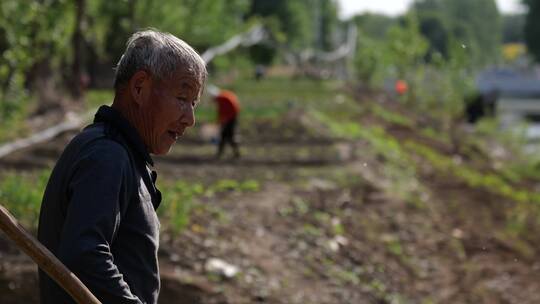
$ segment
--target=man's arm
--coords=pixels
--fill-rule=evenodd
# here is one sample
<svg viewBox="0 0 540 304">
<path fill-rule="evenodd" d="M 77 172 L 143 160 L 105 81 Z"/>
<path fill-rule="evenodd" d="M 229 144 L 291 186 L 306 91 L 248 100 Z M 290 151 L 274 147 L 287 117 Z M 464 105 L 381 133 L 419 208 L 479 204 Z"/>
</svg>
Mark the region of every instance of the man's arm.
<svg viewBox="0 0 540 304">
<path fill-rule="evenodd" d="M 83 281 L 96 296 L 104 303 L 116 303 L 137 304 L 142 303 L 131 291 L 122 274 L 114 263 L 114 259 L 111 252 L 111 246 L 119 228 L 122 217 L 122 211 L 126 208 L 131 197 L 132 187 L 132 170 L 127 152 L 118 143 L 108 140 L 101 140 L 96 143 L 82 155 L 69 182 L 69 188 L 70 198 L 65 221 L 62 231 L 60 245 L 58 253 L 60 260 Z"/>
</svg>

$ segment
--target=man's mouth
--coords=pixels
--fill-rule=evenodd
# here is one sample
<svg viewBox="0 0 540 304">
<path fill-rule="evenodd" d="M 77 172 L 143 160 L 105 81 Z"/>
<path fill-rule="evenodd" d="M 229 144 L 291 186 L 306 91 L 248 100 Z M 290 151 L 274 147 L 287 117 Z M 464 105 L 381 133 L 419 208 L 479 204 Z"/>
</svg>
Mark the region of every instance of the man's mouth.
<svg viewBox="0 0 540 304">
<path fill-rule="evenodd" d="M 182 133 L 184 132 L 174 131 L 167 131 L 168 135 L 173 139 L 176 141 L 181 135 L 182 137 Z"/>
</svg>

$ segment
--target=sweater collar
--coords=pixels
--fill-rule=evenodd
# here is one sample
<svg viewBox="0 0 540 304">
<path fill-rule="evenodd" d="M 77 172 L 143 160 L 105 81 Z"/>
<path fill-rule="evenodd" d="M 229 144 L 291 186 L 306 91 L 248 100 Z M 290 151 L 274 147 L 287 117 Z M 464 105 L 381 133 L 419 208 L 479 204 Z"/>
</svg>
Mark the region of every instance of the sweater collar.
<svg viewBox="0 0 540 304">
<path fill-rule="evenodd" d="M 115 127 L 124 135 L 127 140 L 129 145 L 144 159 L 144 161 L 152 166 L 154 165 L 153 161 L 150 155 L 143 142 L 141 137 L 138 132 L 124 116 L 120 112 L 113 108 L 106 105 L 100 107 L 95 115 L 94 122 L 103 122 L 111 124 Z"/>
</svg>

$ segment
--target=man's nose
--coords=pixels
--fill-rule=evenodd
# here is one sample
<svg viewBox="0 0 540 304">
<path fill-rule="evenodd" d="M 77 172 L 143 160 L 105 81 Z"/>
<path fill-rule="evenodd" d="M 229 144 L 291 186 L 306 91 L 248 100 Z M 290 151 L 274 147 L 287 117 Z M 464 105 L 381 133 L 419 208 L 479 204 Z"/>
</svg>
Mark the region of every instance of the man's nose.
<svg viewBox="0 0 540 304">
<path fill-rule="evenodd" d="M 181 122 L 188 127 L 193 127 L 195 123 L 195 116 L 194 109 L 193 107 L 189 107 L 185 109 L 182 114 Z"/>
</svg>

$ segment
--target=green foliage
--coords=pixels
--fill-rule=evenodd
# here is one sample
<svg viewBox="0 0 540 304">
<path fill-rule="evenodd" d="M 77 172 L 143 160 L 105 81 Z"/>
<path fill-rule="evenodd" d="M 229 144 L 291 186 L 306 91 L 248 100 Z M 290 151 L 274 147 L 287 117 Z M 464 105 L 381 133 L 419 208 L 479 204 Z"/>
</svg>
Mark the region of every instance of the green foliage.
<svg viewBox="0 0 540 304">
<path fill-rule="evenodd" d="M 415 122 L 410 118 L 395 112 L 389 110 L 380 105 L 374 103 L 370 107 L 371 112 L 376 116 L 382 119 L 387 123 L 407 127 L 414 127 Z"/>
<path fill-rule="evenodd" d="M 37 64 L 46 61 L 50 66 L 58 67 L 66 57 L 70 56 L 69 42 L 73 21 L 73 14 L 69 13 L 73 6 L 72 1 L 49 1 L 41 2 L 25 0 L 23 1 L 7 0 L 0 3 L 0 55 L 0 104 L 0 121 L 12 119 L 22 111 L 29 98 L 25 87 L 28 83 L 29 78 L 28 71 Z M 62 18 L 62 22 L 57 21 Z"/>
<path fill-rule="evenodd" d="M 320 33 L 317 41 L 316 48 L 324 50 L 329 51 L 334 49 L 334 44 L 333 39 L 339 25 L 339 21 L 338 17 L 336 0 L 319 0 L 318 3 L 321 6 L 319 11 L 320 17 L 319 27 Z"/>
<path fill-rule="evenodd" d="M 385 56 L 386 47 L 384 43 L 368 37 L 364 37 L 360 33 L 358 43 L 359 47 L 355 56 L 354 63 L 357 77 L 362 83 L 371 87 L 380 87 L 388 75 L 388 62 L 386 54 Z"/>
<path fill-rule="evenodd" d="M 444 17 L 440 11 L 427 11 L 425 12 L 421 11 L 417 14 L 420 25 L 420 31 L 425 38 L 429 41 L 429 47 L 427 60 L 430 61 L 432 57 L 439 55 L 443 56 L 444 58 L 448 58 L 448 45 L 450 37 L 449 28 Z"/>
<path fill-rule="evenodd" d="M 457 163 L 451 158 L 441 154 L 427 146 L 412 141 L 408 141 L 403 145 L 406 149 L 423 157 L 429 163 L 440 172 L 451 174 L 473 188 L 482 188 L 487 191 L 506 197 L 516 202 L 523 203 L 531 203 L 540 204 L 540 194 L 517 188 L 508 182 L 500 175 L 493 173 L 483 173 Z"/>
<path fill-rule="evenodd" d="M 303 199 L 299 197 L 293 197 L 292 199 L 292 203 L 294 207 L 295 212 L 300 215 L 304 215 L 308 213 L 310 209 L 309 208 L 309 203 L 307 202 Z"/>
<path fill-rule="evenodd" d="M 337 5 L 335 0 L 300 0 L 294 1 L 278 0 L 274 1 L 258 0 L 252 0 L 248 16 L 262 17 L 267 19 L 272 18 L 279 25 L 274 29 L 280 32 L 274 34 L 281 35 L 284 39 L 284 43 L 290 48 L 294 50 L 302 50 L 308 48 L 314 48 L 326 50 L 333 49 L 332 37 L 339 23 L 337 15 Z"/>
<path fill-rule="evenodd" d="M 86 40 L 91 42 L 102 61 L 109 62 L 117 62 L 125 47 L 125 41 L 135 30 L 143 28 L 155 28 L 159 30 L 169 32 L 187 41 L 200 51 L 223 42 L 232 36 L 247 28 L 242 16 L 247 12 L 249 0 L 216 1 L 208 0 L 186 0 L 178 1 L 166 0 L 157 2 L 148 0 L 138 1 L 113 1 L 97 0 L 88 2 L 88 17 L 90 25 L 85 34 Z"/>
<path fill-rule="evenodd" d="M 387 34 L 387 41 L 388 56 L 391 60 L 393 68 L 397 71 L 395 76 L 401 79 L 406 79 L 408 72 L 411 68 L 414 68 L 421 63 L 425 56 L 429 46 L 424 37 L 420 34 L 418 20 L 413 15 L 409 15 L 404 21 L 404 26 L 394 26 L 390 28 Z"/>
<path fill-rule="evenodd" d="M 1 66 L 6 66 L 12 69 L 16 68 L 25 71 L 33 64 L 46 58 L 50 60 L 50 56 L 59 59 L 69 53 L 69 39 L 72 29 L 73 17 L 69 12 L 73 7 L 72 2 L 67 0 L 38 2 L 26 0 L 22 1 L 17 1 L 5 0 L 0 5 L 0 41 L 2 41 L 1 47 L 3 52 Z M 57 22 L 61 18 L 63 22 Z"/>
<path fill-rule="evenodd" d="M 463 44 L 471 46 L 472 50 L 473 62 L 481 64 L 486 64 L 495 61 L 500 57 L 501 27 L 501 20 L 495 0 L 479 0 L 475 1 L 463 0 L 446 0 L 450 15 L 456 24 L 466 25 L 471 32 L 471 41 L 464 40 Z M 461 40 L 461 38 L 456 32 L 456 38 Z"/>
<path fill-rule="evenodd" d="M 172 231 L 181 231 L 189 222 L 189 216 L 192 208 L 195 203 L 195 198 L 203 194 L 204 192 L 204 187 L 200 184 L 192 184 L 180 181 L 172 185 L 166 185 L 162 189 L 162 195 L 163 203 L 158 210 L 160 217 L 165 219 L 165 221 Z"/>
<path fill-rule="evenodd" d="M 312 10 L 307 10 L 308 1 L 304 0 L 300 1 L 289 1 L 281 0 L 275 1 L 253 0 L 250 9 L 248 16 L 257 16 L 267 18 L 276 18 L 279 27 L 278 30 L 282 33 L 287 33 L 284 36 L 288 45 L 294 48 L 301 46 L 311 45 L 313 41 L 313 34 L 309 12 Z"/>
<path fill-rule="evenodd" d="M 496 160 L 494 165 L 497 169 L 497 172 L 507 180 L 514 183 L 526 182 L 528 180 L 540 181 L 540 156 L 533 152 L 529 152 L 524 149 L 527 145 L 529 141 L 527 134 L 528 124 L 520 124 L 508 129 L 500 129 L 500 121 L 493 119 L 485 119 L 478 122 L 475 132 L 476 139 L 483 139 L 475 141 L 485 150 L 491 150 L 493 142 L 504 148 L 511 157 L 512 161 Z"/>
<path fill-rule="evenodd" d="M 416 182 L 416 166 L 413 161 L 412 155 L 419 155 L 440 172 L 451 174 L 473 188 L 481 188 L 520 203 L 540 203 L 540 194 L 516 187 L 513 183 L 520 182 L 524 176 L 533 176 L 531 172 L 527 175 L 517 169 L 531 166 L 509 167 L 499 173 L 485 173 L 479 172 L 474 169 L 455 162 L 452 158 L 439 153 L 428 146 L 412 141 L 406 141 L 404 144 L 384 131 L 380 126 L 367 126 L 361 127 L 354 121 L 336 120 L 320 112 L 313 111 L 311 116 L 327 125 L 334 136 L 353 139 L 361 139 L 368 142 L 371 152 L 381 156 L 385 161 L 385 174 L 392 182 L 392 191 L 409 201 L 413 201 L 417 198 L 418 182 Z M 409 126 L 410 121 L 387 110 L 381 111 L 378 105 L 372 106 L 371 112 L 384 119 L 386 123 L 396 123 Z M 441 137 L 434 129 L 424 131 L 430 137 L 440 139 Z M 532 171 L 538 174 L 538 170 L 533 167 Z"/>
<path fill-rule="evenodd" d="M 439 141 L 446 144 L 450 144 L 450 140 L 447 134 L 442 134 L 434 129 L 430 127 L 427 127 L 420 130 L 419 131 L 421 135 L 433 140 Z"/>
<path fill-rule="evenodd" d="M 360 34 L 358 43 L 359 47 L 354 61 L 358 78 L 365 84 L 372 87 L 381 87 L 386 80 L 403 79 L 409 84 L 409 90 L 403 100 L 423 111 L 428 111 L 441 118 L 441 129 L 450 131 L 455 122 L 460 120 L 463 115 L 464 100 L 474 89 L 473 72 L 476 65 L 494 61 L 498 55 L 500 43 L 496 29 L 499 27 L 498 14 L 492 0 L 481 1 L 485 4 L 485 11 L 474 1 L 425 0 L 416 2 L 411 13 L 404 17 L 401 23 L 392 25 L 386 32 L 385 40 L 371 39 Z M 464 16 L 453 16 L 460 11 L 468 11 Z M 488 30 L 485 24 L 491 24 L 492 28 Z"/>
<path fill-rule="evenodd" d="M 250 57 L 255 64 L 270 65 L 273 61 L 276 54 L 276 50 L 272 47 L 267 45 L 261 44 L 256 44 L 258 45 L 250 46 L 249 51 Z"/>
<path fill-rule="evenodd" d="M 404 21 L 403 25 L 396 24 L 390 27 L 386 33 L 385 41 L 379 41 L 372 39 L 360 39 L 357 53 L 355 59 L 355 64 L 359 78 L 369 84 L 376 86 L 380 86 L 385 79 L 392 78 L 406 79 L 409 74 L 411 69 L 415 69 L 418 65 L 422 63 L 428 48 L 428 44 L 419 31 L 418 21 L 414 16 L 410 15 Z"/>
<path fill-rule="evenodd" d="M 250 180 L 240 181 L 228 179 L 219 180 L 214 184 L 206 186 L 200 183 L 194 183 L 179 181 L 172 183 L 166 183 L 160 187 L 163 197 L 163 203 L 158 210 L 158 214 L 165 224 L 165 229 L 177 234 L 189 224 L 191 212 L 195 209 L 201 207 L 199 200 L 204 197 L 212 197 L 218 194 L 232 191 L 237 192 L 254 192 L 259 190 L 260 186 L 258 182 L 254 180 Z"/>
<path fill-rule="evenodd" d="M 243 182 L 239 182 L 235 180 L 227 179 L 222 179 L 215 184 L 207 190 L 207 193 L 223 192 L 232 191 L 237 191 L 241 192 L 246 191 L 257 191 L 259 188 L 259 183 L 254 180 L 250 180 Z"/>
<path fill-rule="evenodd" d="M 113 102 L 114 94 L 112 90 L 101 90 L 97 89 L 99 90 L 89 90 L 85 96 L 86 106 L 90 108 L 96 108 L 102 105 L 109 105 Z"/>
<path fill-rule="evenodd" d="M 526 16 L 525 27 L 525 41 L 530 52 L 537 62 L 540 62 L 540 39 L 537 38 L 540 37 L 540 0 L 524 0 L 524 4 L 528 7 L 528 12 Z"/>
<path fill-rule="evenodd" d="M 441 57 L 434 57 L 431 65 L 427 65 L 421 66 L 411 73 L 411 85 L 413 88 L 413 94 L 409 99 L 416 104 L 421 111 L 430 111 L 433 115 L 441 117 L 446 128 L 451 128 L 450 123 L 462 117 L 465 97 L 469 95 L 473 90 L 474 85 L 473 74 L 470 68 L 470 53 L 467 47 L 454 41 L 450 41 L 449 52 L 449 58 L 445 59 Z"/>
<path fill-rule="evenodd" d="M 502 39 L 503 43 L 517 43 L 524 42 L 525 19 L 525 15 L 521 14 L 514 14 L 510 15 L 503 15 L 502 20 Z"/>
<path fill-rule="evenodd" d="M 388 251 L 396 256 L 401 256 L 403 253 L 403 247 L 399 241 L 398 239 L 391 239 L 393 240 L 388 240 L 386 244 L 387 246 Z"/>
<path fill-rule="evenodd" d="M 204 48 L 224 42 L 228 38 L 244 29 L 243 15 L 248 9 L 249 1 L 245 0 L 220 1 L 208 0 L 163 1 L 157 2 L 148 0 L 139 2 L 136 7 L 135 18 L 137 27 L 156 27 L 164 31 L 168 31 L 181 37 L 193 45 L 200 49 Z"/>
<path fill-rule="evenodd" d="M 339 121 L 334 118 L 334 119 L 322 112 L 313 110 L 309 114 L 316 120 L 322 123 L 328 127 L 332 135 L 339 138 L 356 139 L 362 138 L 363 132 L 361 127 L 358 123 L 351 121 L 345 121 L 343 120 Z"/>
<path fill-rule="evenodd" d="M 86 16 L 89 25 L 85 30 L 83 34 L 86 41 L 89 41 L 93 52 L 99 57 L 98 62 L 116 62 L 122 53 L 127 39 L 131 33 L 135 28 L 134 18 L 135 10 L 134 4 L 141 1 L 117 1 L 96 0 L 92 1 L 87 1 Z M 150 15 L 154 12 L 147 12 Z"/>
<path fill-rule="evenodd" d="M 13 105 L 13 108 L 9 108 L 9 110 L 4 109 L 4 112 L 0 116 L 0 144 L 15 138 L 25 135 L 28 132 L 27 127 L 24 123 L 25 119 L 28 115 L 30 107 L 31 102 L 25 100 L 19 104 Z M 7 101 L 4 105 L 9 104 Z"/>
<path fill-rule="evenodd" d="M 399 140 L 387 133 L 382 127 L 377 125 L 367 126 L 361 126 L 355 121 L 348 120 L 341 118 L 336 119 L 320 112 L 313 111 L 309 113 L 313 116 L 312 117 L 327 126 L 333 135 L 340 138 L 355 139 L 359 139 L 367 142 L 369 148 L 362 152 L 364 156 L 371 155 L 378 157 L 384 161 L 384 176 L 388 181 L 389 188 L 385 189 L 390 196 L 399 198 L 411 203 L 417 200 L 422 190 L 416 176 L 416 168 L 409 154 L 402 146 Z"/>
<path fill-rule="evenodd" d="M 435 50 L 444 55 L 448 54 L 446 47 L 451 40 L 455 40 L 471 49 L 470 56 L 472 56 L 471 62 L 476 65 L 485 65 L 497 61 L 500 56 L 501 30 L 501 18 L 496 5 L 495 0 L 479 0 L 475 1 L 463 0 L 420 0 L 413 5 L 413 9 L 417 14 L 422 25 L 422 33 L 430 40 L 432 47 L 432 51 Z"/>
<path fill-rule="evenodd" d="M 315 237 L 319 237 L 323 236 L 323 232 L 324 233 L 322 229 L 311 224 L 310 224 L 307 223 L 302 226 L 302 230 L 301 233 L 306 235 L 307 236 Z"/>
<path fill-rule="evenodd" d="M 353 17 L 352 20 L 358 27 L 361 31 L 362 35 L 361 39 L 369 38 L 370 39 L 380 40 L 384 39 L 389 28 L 396 23 L 396 19 L 385 15 L 378 14 L 367 13 L 359 15 Z"/>
<path fill-rule="evenodd" d="M 189 222 L 190 214 L 194 207 L 198 206 L 199 199 L 203 197 L 212 197 L 218 194 L 234 191 L 235 192 L 255 192 L 260 190 L 260 184 L 254 180 L 235 181 L 237 180 L 224 179 L 226 180 L 218 180 L 216 183 L 206 186 L 199 183 L 192 183 L 180 181 L 173 183 L 166 183 L 160 187 L 163 195 L 163 203 L 158 210 L 158 213 L 165 223 L 165 230 L 169 229 L 174 232 L 180 232 Z M 33 229 L 37 228 L 37 224 L 42 197 L 50 174 L 50 170 L 44 170 L 37 173 L 28 174 L 12 172 L 3 175 L 0 179 L 0 203 L 8 209 L 26 227 Z"/>
<path fill-rule="evenodd" d="M 234 90 L 238 95 L 242 108 L 242 121 L 246 120 L 282 117 L 295 107 L 298 108 L 308 109 L 312 107 L 330 111 L 348 107 L 347 102 L 340 103 L 338 108 L 338 98 L 346 99 L 339 91 L 341 83 L 336 81 L 316 81 L 304 79 L 293 81 L 283 78 L 269 78 L 261 82 L 250 79 L 246 79 L 239 82 L 235 85 Z M 198 114 L 206 111 L 211 114 L 215 112 L 214 105 L 210 102 L 204 102 L 198 110 Z M 213 120 L 215 116 L 210 116 Z"/>
<path fill-rule="evenodd" d="M 29 229 L 36 229 L 42 197 L 50 172 L 51 171 L 45 170 L 33 175 L 19 174 L 12 172 L 3 175 L 0 179 L 0 203 L 7 208 L 23 225 Z"/>
</svg>

